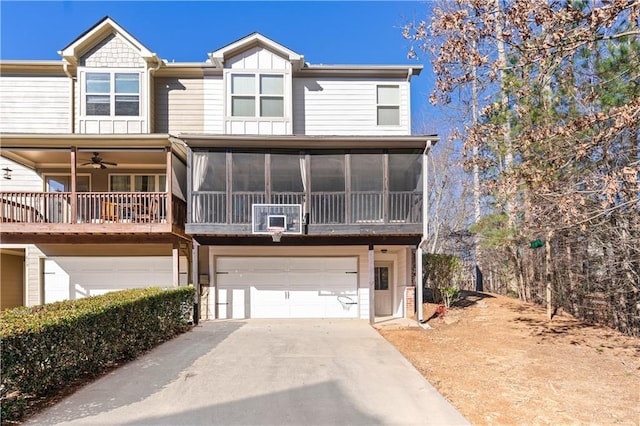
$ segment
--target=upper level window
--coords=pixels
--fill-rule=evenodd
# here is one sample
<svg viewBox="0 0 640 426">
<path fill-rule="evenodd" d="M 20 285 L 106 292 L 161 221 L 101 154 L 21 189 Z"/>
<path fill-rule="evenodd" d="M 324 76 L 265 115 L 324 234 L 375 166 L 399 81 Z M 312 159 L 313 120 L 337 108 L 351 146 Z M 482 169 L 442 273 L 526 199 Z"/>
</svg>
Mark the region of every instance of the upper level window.
<svg viewBox="0 0 640 426">
<path fill-rule="evenodd" d="M 400 101 L 399 86 L 377 86 L 377 125 L 400 125 Z"/>
<path fill-rule="evenodd" d="M 284 117 L 284 76 L 280 75 L 260 74 L 256 75 L 252 74 L 233 74 L 231 77 L 231 115 L 235 117 Z"/>
<path fill-rule="evenodd" d="M 86 101 L 86 115 L 93 116 L 139 116 L 140 104 L 140 73 L 112 72 L 86 72 L 86 79 L 85 91 Z"/>
</svg>

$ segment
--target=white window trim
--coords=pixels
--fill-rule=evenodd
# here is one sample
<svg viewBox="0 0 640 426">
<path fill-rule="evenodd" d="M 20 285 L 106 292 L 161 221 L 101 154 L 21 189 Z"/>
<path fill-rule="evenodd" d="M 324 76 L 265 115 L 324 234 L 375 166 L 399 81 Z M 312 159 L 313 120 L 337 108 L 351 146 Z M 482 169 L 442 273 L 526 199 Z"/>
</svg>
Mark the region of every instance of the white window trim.
<svg viewBox="0 0 640 426">
<path fill-rule="evenodd" d="M 289 91 L 290 80 L 289 79 L 289 73 L 285 70 L 234 70 L 232 69 L 225 72 L 225 82 L 226 102 L 225 115 L 227 120 L 241 120 L 260 121 L 283 122 L 290 121 L 290 108 L 291 97 Z M 234 96 L 253 96 L 255 104 L 255 115 L 251 116 L 236 116 L 232 115 L 232 101 Z M 283 116 L 278 117 L 272 116 L 260 116 L 260 101 L 261 97 L 281 97 L 283 102 Z M 283 90 L 282 95 L 260 94 L 260 76 L 281 76 L 283 79 Z M 232 79 L 234 75 L 250 75 L 254 76 L 254 94 L 240 94 L 234 95 L 232 92 Z"/>
<path fill-rule="evenodd" d="M 81 117 L 87 119 L 103 118 L 128 120 L 129 119 L 144 119 L 146 102 L 145 100 L 146 74 L 144 68 L 101 68 L 79 67 L 78 71 L 79 79 L 79 96 Z M 123 115 L 115 115 L 115 73 L 135 73 L 139 75 L 139 101 L 138 99 L 139 108 L 138 115 L 133 116 Z M 106 73 L 110 74 L 110 115 L 88 115 L 86 112 L 87 101 L 86 100 L 87 94 L 86 89 L 87 73 Z"/>
<path fill-rule="evenodd" d="M 134 192 L 135 188 L 135 176 L 143 176 L 154 177 L 154 184 L 156 189 L 160 188 L 161 179 L 165 179 L 165 193 L 167 188 L 166 182 L 167 176 L 163 173 L 108 173 L 108 192 L 114 192 L 111 187 L 111 176 L 129 176 L 129 192 Z M 156 190 L 151 192 L 164 192 L 162 191 Z"/>
<path fill-rule="evenodd" d="M 375 114 L 376 126 L 379 127 L 396 128 L 401 127 L 402 116 L 401 115 L 402 108 L 401 107 L 401 86 L 398 84 L 375 84 L 375 93 L 376 101 Z M 380 107 L 398 107 L 398 124 L 379 124 L 378 119 L 378 112 Z M 378 103 L 378 88 L 382 87 L 397 88 L 398 92 L 398 104 Z"/>
</svg>

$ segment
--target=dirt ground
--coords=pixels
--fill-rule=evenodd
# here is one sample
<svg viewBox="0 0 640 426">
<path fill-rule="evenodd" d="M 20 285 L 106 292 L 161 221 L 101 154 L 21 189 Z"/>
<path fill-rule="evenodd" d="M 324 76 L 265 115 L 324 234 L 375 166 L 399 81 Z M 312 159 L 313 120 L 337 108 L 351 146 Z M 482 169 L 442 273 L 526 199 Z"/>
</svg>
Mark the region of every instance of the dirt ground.
<svg viewBox="0 0 640 426">
<path fill-rule="evenodd" d="M 431 329 L 416 327 L 379 327 L 380 333 L 395 346 L 428 380 L 446 398 L 474 425 L 555 424 L 640 425 L 640 339 L 626 336 L 607 328 L 584 324 L 564 312 L 548 322 L 543 308 L 498 295 L 465 292 L 462 299 L 442 318 L 428 320 Z M 426 303 L 423 307 L 424 318 L 429 318 L 436 312 L 436 305 Z"/>
</svg>

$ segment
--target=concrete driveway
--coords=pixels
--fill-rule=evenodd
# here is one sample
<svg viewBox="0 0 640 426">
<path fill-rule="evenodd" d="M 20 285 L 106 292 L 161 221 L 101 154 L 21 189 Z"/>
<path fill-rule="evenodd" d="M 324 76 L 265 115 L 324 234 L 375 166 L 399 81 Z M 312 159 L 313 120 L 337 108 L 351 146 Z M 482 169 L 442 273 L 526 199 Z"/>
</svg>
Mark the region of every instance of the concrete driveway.
<svg viewBox="0 0 640 426">
<path fill-rule="evenodd" d="M 30 420 L 32 424 L 72 424 L 105 425 L 109 424 L 148 425 L 427 425 L 467 424 L 466 420 L 385 340 L 366 322 L 359 320 L 249 320 L 206 322 L 187 333 L 155 349 L 146 355 L 110 373 Z"/>
</svg>

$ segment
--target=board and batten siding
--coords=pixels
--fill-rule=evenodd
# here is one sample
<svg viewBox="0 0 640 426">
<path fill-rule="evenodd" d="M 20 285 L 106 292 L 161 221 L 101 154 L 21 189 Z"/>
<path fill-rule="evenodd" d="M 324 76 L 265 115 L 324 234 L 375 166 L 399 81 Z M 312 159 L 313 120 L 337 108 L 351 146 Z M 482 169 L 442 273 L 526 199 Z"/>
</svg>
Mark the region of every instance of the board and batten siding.
<svg viewBox="0 0 640 426">
<path fill-rule="evenodd" d="M 70 128 L 70 109 L 71 105 L 70 92 L 70 79 L 65 76 L 17 75 L 9 75 L 3 74 L 0 81 L 0 131 L 4 133 L 68 133 Z"/>
<path fill-rule="evenodd" d="M 172 133 L 189 132 L 200 133 L 204 132 L 204 113 L 205 85 L 202 77 L 190 78 L 165 77 L 167 78 L 155 78 L 155 133 Z"/>
<path fill-rule="evenodd" d="M 293 78 L 293 126 L 294 134 L 318 135 L 411 135 L 409 112 L 409 83 L 404 80 L 389 80 L 345 78 Z M 377 126 L 377 89 L 378 85 L 398 85 L 400 92 L 400 126 Z"/>
<path fill-rule="evenodd" d="M 278 135 L 292 135 L 292 68 L 289 60 L 270 50 L 260 46 L 256 46 L 226 60 L 225 67 L 226 88 L 224 93 L 227 104 L 227 110 L 222 112 L 227 115 L 224 118 L 224 129 L 226 134 Z M 283 76 L 283 95 L 284 101 L 282 117 L 237 117 L 231 116 L 231 75 L 236 74 L 271 74 Z M 259 81 L 256 80 L 257 91 L 259 92 Z M 256 113 L 259 113 L 259 107 L 256 107 Z"/>
</svg>

